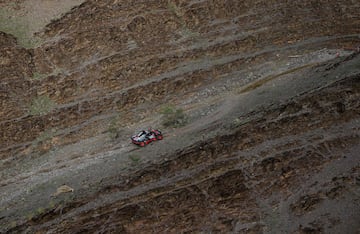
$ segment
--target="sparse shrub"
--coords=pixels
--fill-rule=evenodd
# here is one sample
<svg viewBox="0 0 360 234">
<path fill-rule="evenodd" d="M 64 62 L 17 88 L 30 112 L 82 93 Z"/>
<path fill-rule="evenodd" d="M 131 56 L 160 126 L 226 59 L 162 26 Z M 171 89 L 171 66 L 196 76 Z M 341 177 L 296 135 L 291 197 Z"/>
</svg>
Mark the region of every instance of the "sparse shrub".
<svg viewBox="0 0 360 234">
<path fill-rule="evenodd" d="M 42 133 L 33 141 L 32 146 L 35 147 L 40 146 L 38 145 L 44 144 L 54 137 L 57 131 L 56 129 L 50 129 L 52 130 L 47 130 Z"/>
<path fill-rule="evenodd" d="M 111 139 L 115 139 L 118 138 L 119 134 L 118 136 L 118 127 L 117 127 L 115 122 L 113 121 L 112 121 L 109 123 L 108 132 Z"/>
<path fill-rule="evenodd" d="M 29 108 L 29 113 L 32 115 L 44 115 L 50 112 L 55 108 L 56 104 L 56 103 L 47 96 L 37 96 L 39 97 L 34 98 Z"/>
<path fill-rule="evenodd" d="M 56 150 L 56 147 L 59 143 L 59 138 L 54 136 L 57 134 L 57 130 L 55 129 L 50 129 L 52 130 L 47 130 L 41 133 L 32 143 L 30 148 L 28 149 L 32 151 L 37 153 L 35 154 L 42 155 L 50 151 L 52 151 Z M 45 169 L 43 171 L 45 172 L 49 170 Z"/>
<path fill-rule="evenodd" d="M 26 216 L 27 220 L 30 221 L 33 219 L 34 215 L 33 213 L 28 213 Z"/>
<path fill-rule="evenodd" d="M 34 80 L 41 80 L 45 78 L 46 76 L 47 75 L 38 72 L 34 72 L 32 78 Z"/>
<path fill-rule="evenodd" d="M 170 1 L 168 1 L 168 9 L 174 14 L 178 17 L 181 18 L 183 17 L 183 15 L 181 11 L 180 7 L 177 6 L 174 2 Z"/>
<path fill-rule="evenodd" d="M 232 128 L 236 128 L 241 126 L 251 121 L 250 120 L 250 119 L 247 118 L 243 119 L 239 118 L 235 118 L 232 123 L 231 126 Z"/>
<path fill-rule="evenodd" d="M 56 204 L 54 201 L 50 201 L 49 206 L 50 210 L 51 209 L 55 208 Z"/>
<path fill-rule="evenodd" d="M 122 120 L 121 116 L 123 116 L 120 113 L 111 119 L 111 120 L 108 126 L 108 128 L 107 132 L 108 132 L 111 139 L 117 139 L 119 136 L 119 130 L 122 126 L 123 128 Z"/>
<path fill-rule="evenodd" d="M 161 111 L 162 117 L 162 122 L 163 126 L 168 127 L 175 127 L 173 128 L 181 127 L 187 124 L 188 120 L 187 116 L 181 108 L 176 108 L 170 105 L 163 107 Z"/>
<path fill-rule="evenodd" d="M 45 211 L 45 209 L 41 207 L 39 207 L 36 211 L 37 215 L 40 215 L 44 213 Z"/>
<path fill-rule="evenodd" d="M 140 159 L 140 157 L 136 155 L 129 155 L 129 160 L 130 158 L 132 162 L 135 163 L 139 163 Z"/>
</svg>

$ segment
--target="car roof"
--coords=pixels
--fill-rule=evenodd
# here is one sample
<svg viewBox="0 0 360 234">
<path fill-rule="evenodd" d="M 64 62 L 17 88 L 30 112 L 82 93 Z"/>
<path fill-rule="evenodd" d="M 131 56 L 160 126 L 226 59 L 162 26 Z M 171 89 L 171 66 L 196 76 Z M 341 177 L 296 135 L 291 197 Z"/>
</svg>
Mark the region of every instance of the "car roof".
<svg viewBox="0 0 360 234">
<path fill-rule="evenodd" d="M 143 130 L 141 131 L 136 135 L 138 136 L 140 136 L 147 133 Z"/>
</svg>

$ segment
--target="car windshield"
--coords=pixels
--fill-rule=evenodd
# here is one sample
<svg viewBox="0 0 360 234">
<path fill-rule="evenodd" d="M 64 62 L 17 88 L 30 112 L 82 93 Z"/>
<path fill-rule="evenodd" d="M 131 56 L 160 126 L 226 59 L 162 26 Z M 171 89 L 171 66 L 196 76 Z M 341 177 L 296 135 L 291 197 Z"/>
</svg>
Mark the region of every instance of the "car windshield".
<svg viewBox="0 0 360 234">
<path fill-rule="evenodd" d="M 139 137 L 147 133 L 144 131 L 142 131 L 138 133 L 137 136 Z"/>
</svg>

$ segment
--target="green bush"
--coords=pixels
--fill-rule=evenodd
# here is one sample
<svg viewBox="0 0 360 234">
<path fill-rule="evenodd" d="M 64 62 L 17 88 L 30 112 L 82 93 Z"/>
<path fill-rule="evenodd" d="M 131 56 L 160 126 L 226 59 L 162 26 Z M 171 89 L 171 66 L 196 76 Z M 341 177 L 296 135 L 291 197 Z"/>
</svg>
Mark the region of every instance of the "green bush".
<svg viewBox="0 0 360 234">
<path fill-rule="evenodd" d="M 139 163 L 140 161 L 140 157 L 137 155 L 129 155 L 129 159 L 135 164 Z"/>
<path fill-rule="evenodd" d="M 43 132 L 32 142 L 32 146 L 35 147 L 36 147 L 42 144 L 45 144 L 51 140 L 56 134 L 57 130 L 55 128 L 53 129 L 47 130 Z"/>
<path fill-rule="evenodd" d="M 32 78 L 34 80 L 41 80 L 43 79 L 48 75 L 44 74 L 38 72 L 34 72 Z"/>
<path fill-rule="evenodd" d="M 37 96 L 39 97 L 34 98 L 29 108 L 29 113 L 32 115 L 44 115 L 50 112 L 55 108 L 56 104 L 56 103 L 47 96 Z"/>
<path fill-rule="evenodd" d="M 170 11 L 174 14 L 177 15 L 175 16 L 181 18 L 183 17 L 183 13 L 181 11 L 180 7 L 175 4 L 174 2 L 170 1 L 168 1 L 168 6 L 167 6 Z"/>
<path fill-rule="evenodd" d="M 187 124 L 188 120 L 187 116 L 181 108 L 176 108 L 172 106 L 169 105 L 162 108 L 161 112 L 162 116 L 162 122 L 163 126 L 168 127 L 175 127 L 173 128 L 181 127 Z"/>
<path fill-rule="evenodd" d="M 109 135 L 112 140 L 119 138 L 121 132 L 121 128 L 125 127 L 124 126 L 123 121 L 123 117 L 122 113 L 118 113 L 113 117 L 112 117 L 108 125 L 108 127 L 107 131 Z"/>
</svg>

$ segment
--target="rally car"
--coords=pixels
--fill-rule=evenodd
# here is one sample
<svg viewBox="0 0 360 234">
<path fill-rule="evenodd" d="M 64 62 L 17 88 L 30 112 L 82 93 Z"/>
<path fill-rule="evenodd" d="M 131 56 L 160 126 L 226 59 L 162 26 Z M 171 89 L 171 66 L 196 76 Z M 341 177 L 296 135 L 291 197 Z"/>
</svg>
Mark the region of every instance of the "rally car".
<svg viewBox="0 0 360 234">
<path fill-rule="evenodd" d="M 133 143 L 142 147 L 152 142 L 152 141 L 161 140 L 163 139 L 163 135 L 162 135 L 161 131 L 152 129 L 148 130 L 143 130 L 141 131 L 137 134 L 131 137 L 132 143 Z"/>
</svg>

